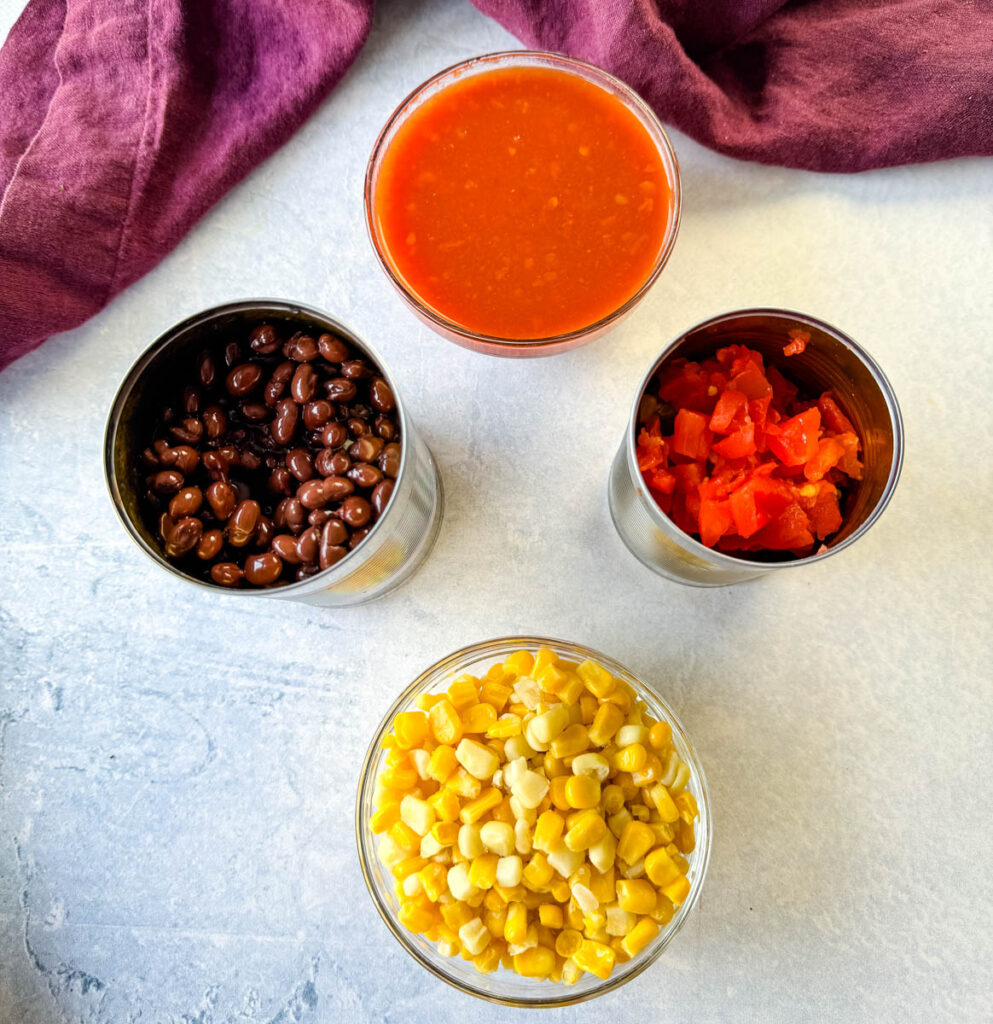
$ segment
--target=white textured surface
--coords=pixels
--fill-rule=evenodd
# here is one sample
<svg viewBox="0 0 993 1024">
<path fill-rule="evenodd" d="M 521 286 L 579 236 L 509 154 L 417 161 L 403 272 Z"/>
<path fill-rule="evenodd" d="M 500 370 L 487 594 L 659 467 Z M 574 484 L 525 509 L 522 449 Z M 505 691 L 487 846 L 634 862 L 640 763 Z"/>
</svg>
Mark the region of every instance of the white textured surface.
<svg viewBox="0 0 993 1024">
<path fill-rule="evenodd" d="M 672 261 L 649 299 L 612 337 L 547 361 L 496 361 L 451 347 L 413 321 L 377 269 L 365 238 L 360 198 L 365 159 L 379 126 L 404 93 L 442 65 L 514 42 L 464 2 L 381 3 L 374 37 L 340 88 L 287 147 L 229 195 L 161 266 L 88 324 L 47 344 L 0 375 L 0 646 L 0 1020 L 5 1024 L 269 1024 L 386 1021 L 440 1024 L 521 1019 L 448 990 L 409 960 L 376 916 L 357 867 L 351 819 L 357 772 L 369 734 L 395 695 L 420 669 L 462 643 L 515 631 L 550 633 L 600 646 L 656 685 L 681 714 L 710 773 L 716 836 L 711 872 L 698 909 L 667 955 L 645 975 L 598 1003 L 547 1013 L 553 1021 L 977 1021 L 990 1019 L 991 905 L 991 468 L 993 164 L 975 160 L 835 178 L 734 163 L 674 136 L 684 175 L 685 219 Z M 184 315 L 229 298 L 264 294 L 295 297 L 331 310 L 381 348 L 443 470 L 448 512 L 435 553 L 410 584 L 378 603 L 346 613 L 196 594 L 152 567 L 121 530 L 103 488 L 100 447 L 105 415 L 119 379 L 152 337 Z M 623 549 L 608 520 L 604 483 L 637 380 L 668 338 L 713 312 L 762 303 L 797 308 L 832 321 L 865 344 L 891 376 L 907 420 L 907 466 L 890 511 L 856 548 L 822 565 L 727 591 L 688 590 L 653 577 Z M 22 0 L 0 0 L 0 33 L 11 23 Z"/>
</svg>

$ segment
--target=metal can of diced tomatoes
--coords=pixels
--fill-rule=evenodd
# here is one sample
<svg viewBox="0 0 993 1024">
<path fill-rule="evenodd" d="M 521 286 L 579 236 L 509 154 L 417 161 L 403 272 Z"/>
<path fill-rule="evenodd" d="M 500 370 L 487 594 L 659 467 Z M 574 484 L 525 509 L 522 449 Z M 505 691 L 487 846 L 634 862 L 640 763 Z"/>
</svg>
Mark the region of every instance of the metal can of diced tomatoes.
<svg viewBox="0 0 993 1024">
<path fill-rule="evenodd" d="M 904 438 L 901 414 L 892 386 L 876 362 L 860 345 L 831 325 L 801 313 L 775 309 L 759 308 L 727 312 L 699 323 L 676 338 L 653 363 L 637 388 L 624 436 L 610 471 L 608 483 L 609 508 L 615 527 L 627 547 L 648 569 L 675 582 L 700 587 L 723 586 L 755 579 L 781 569 L 816 563 L 854 544 L 879 519 L 895 491 L 903 462 Z M 784 551 L 726 552 L 705 545 L 675 524 L 654 499 L 638 466 L 636 446 L 644 415 L 644 397 L 661 371 L 674 359 L 703 360 L 730 344 L 741 344 L 761 353 L 767 364 L 782 366 L 789 379 L 807 393 L 832 392 L 846 417 L 853 423 L 861 442 L 862 478 L 851 482 L 843 497 L 841 529 L 802 558 Z M 803 351 L 786 359 L 782 351 L 794 331 L 809 336 Z"/>
</svg>

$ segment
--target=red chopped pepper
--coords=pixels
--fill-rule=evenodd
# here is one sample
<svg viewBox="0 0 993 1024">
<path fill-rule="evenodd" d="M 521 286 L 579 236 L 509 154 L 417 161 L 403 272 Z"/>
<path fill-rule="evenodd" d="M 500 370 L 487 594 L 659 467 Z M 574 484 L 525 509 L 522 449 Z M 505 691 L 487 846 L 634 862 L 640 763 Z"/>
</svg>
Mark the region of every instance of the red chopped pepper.
<svg viewBox="0 0 993 1024">
<path fill-rule="evenodd" d="M 862 475 L 858 434 L 831 392 L 825 392 L 815 402 L 801 397 L 797 388 L 774 366 L 766 367 L 760 353 L 738 344 L 724 347 L 702 362 L 675 361 L 662 372 L 655 397 L 663 406 L 663 419 L 674 414 L 672 434 L 662 435 L 659 414 L 649 418 L 638 434 L 637 462 L 654 500 L 679 528 L 699 537 L 704 545 L 726 551 L 779 550 L 803 556 L 840 529 L 842 489 Z M 800 353 L 810 337 L 799 331 L 784 348 L 786 355 Z"/>
<path fill-rule="evenodd" d="M 787 333 L 791 340 L 787 345 L 783 347 L 783 355 L 789 357 L 795 355 L 801 354 L 805 351 L 807 344 L 810 340 L 810 332 L 800 329 L 792 329 Z"/>
</svg>

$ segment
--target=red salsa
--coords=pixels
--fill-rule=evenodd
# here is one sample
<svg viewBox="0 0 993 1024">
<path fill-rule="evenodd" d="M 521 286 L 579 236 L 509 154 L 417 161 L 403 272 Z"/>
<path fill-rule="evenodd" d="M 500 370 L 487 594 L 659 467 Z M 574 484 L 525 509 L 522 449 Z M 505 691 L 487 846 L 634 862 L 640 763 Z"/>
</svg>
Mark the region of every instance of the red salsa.
<svg viewBox="0 0 993 1024">
<path fill-rule="evenodd" d="M 761 353 L 734 343 L 699 363 L 676 358 L 653 380 L 642 403 L 642 425 L 637 441 L 638 466 L 653 498 L 676 525 L 708 546 L 727 552 L 787 551 L 802 557 L 839 530 L 842 524 L 841 501 L 845 487 L 862 478 L 859 435 L 829 390 L 815 398 L 806 397 L 774 366 L 766 366 Z M 809 337 L 797 330 L 783 350 L 786 356 L 802 352 Z"/>
</svg>

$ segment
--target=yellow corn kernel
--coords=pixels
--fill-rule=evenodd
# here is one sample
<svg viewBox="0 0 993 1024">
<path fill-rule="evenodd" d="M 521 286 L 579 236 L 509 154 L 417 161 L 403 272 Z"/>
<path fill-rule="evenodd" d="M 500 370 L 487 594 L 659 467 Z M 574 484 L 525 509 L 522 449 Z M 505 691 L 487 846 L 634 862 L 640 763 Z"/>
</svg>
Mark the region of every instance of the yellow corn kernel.
<svg viewBox="0 0 993 1024">
<path fill-rule="evenodd" d="M 610 867 L 605 873 L 598 870 L 593 871 L 589 885 L 590 890 L 596 898 L 599 904 L 604 905 L 613 902 L 616 896 L 614 867 Z"/>
<path fill-rule="evenodd" d="M 516 854 L 499 857 L 496 872 L 496 883 L 502 887 L 508 888 L 517 886 L 521 881 L 523 873 L 523 863 L 521 857 Z"/>
<path fill-rule="evenodd" d="M 420 836 L 427 834 L 435 823 L 436 814 L 433 808 L 426 801 L 412 795 L 408 795 L 403 798 L 400 809 L 400 817 L 402 822 Z"/>
<path fill-rule="evenodd" d="M 675 843 L 682 854 L 690 854 L 695 848 L 696 842 L 693 824 L 681 820 L 677 824 L 676 828 Z"/>
<path fill-rule="evenodd" d="M 544 978 L 549 976 L 555 968 L 556 960 L 554 951 L 546 946 L 537 945 L 513 956 L 513 965 L 515 972 L 524 977 Z"/>
<path fill-rule="evenodd" d="M 412 854 L 419 850 L 420 844 L 420 836 L 412 829 L 402 821 L 398 821 L 389 829 L 388 834 L 400 848 Z"/>
<path fill-rule="evenodd" d="M 400 820 L 399 807 L 397 804 L 389 804 L 382 807 L 373 814 L 370 819 L 370 825 L 371 829 L 374 834 L 380 834 L 386 831 Z"/>
<path fill-rule="evenodd" d="M 482 952 L 472 958 L 472 962 L 477 971 L 483 973 L 492 973 L 499 967 L 501 954 L 499 948 L 490 942 Z"/>
<path fill-rule="evenodd" d="M 581 753 L 589 747 L 590 741 L 588 731 L 583 724 L 572 724 L 551 742 L 550 747 L 552 753 L 555 757 L 564 758 Z"/>
<path fill-rule="evenodd" d="M 628 934 L 635 926 L 638 920 L 637 916 L 615 905 L 606 908 L 606 930 L 609 936 L 622 937 Z"/>
<path fill-rule="evenodd" d="M 507 910 L 504 935 L 506 942 L 511 945 L 518 945 L 525 940 L 527 929 L 527 909 L 523 902 L 511 902 L 508 906 Z"/>
<path fill-rule="evenodd" d="M 506 901 L 501 898 L 499 891 L 499 865 L 497 880 L 493 887 L 486 892 L 484 896 L 483 906 L 489 911 L 493 912 L 498 911 L 505 913 L 506 907 Z M 501 937 L 503 932 L 501 927 Z"/>
<path fill-rule="evenodd" d="M 538 889 L 547 885 L 553 876 L 554 870 L 543 853 L 539 851 L 533 854 L 523 872 L 524 881 L 533 889 Z"/>
<path fill-rule="evenodd" d="M 657 782 L 648 788 L 646 792 L 648 798 L 654 806 L 662 822 L 671 824 L 679 820 L 679 811 L 666 787 L 661 782 Z"/>
<path fill-rule="evenodd" d="M 558 696 L 561 687 L 565 684 L 569 677 L 563 670 L 556 665 L 547 665 L 539 668 L 537 662 L 532 676 L 544 693 Z"/>
<path fill-rule="evenodd" d="M 585 692 L 585 688 L 581 679 L 573 673 L 565 673 L 565 680 L 560 683 L 557 694 L 562 703 L 571 709 L 579 707 L 578 703 L 581 697 Z"/>
<path fill-rule="evenodd" d="M 483 781 L 490 779 L 500 764 L 500 759 L 494 751 L 475 740 L 463 738 L 459 743 L 455 750 L 456 757 L 461 766 L 472 776 Z"/>
<path fill-rule="evenodd" d="M 590 693 L 599 698 L 605 698 L 614 688 L 616 683 L 610 672 L 601 666 L 589 660 L 585 660 L 577 667 L 577 673 Z"/>
<path fill-rule="evenodd" d="M 591 693 L 583 693 L 579 699 L 581 723 L 588 727 L 591 725 L 594 719 L 599 706 L 597 699 Z"/>
<path fill-rule="evenodd" d="M 580 931 L 569 928 L 565 928 L 559 932 L 556 939 L 555 946 L 555 950 L 558 955 L 567 958 L 572 957 L 579 949 L 583 941 L 583 937 Z"/>
<path fill-rule="evenodd" d="M 563 913 L 561 908 L 557 904 L 549 903 L 544 903 L 539 908 L 539 920 L 542 925 L 548 928 L 557 930 L 562 928 L 563 922 Z"/>
<path fill-rule="evenodd" d="M 418 855 L 413 855 L 402 860 L 398 863 L 392 866 L 391 871 L 396 880 L 402 881 L 411 875 L 419 871 L 427 864 L 426 860 Z"/>
<path fill-rule="evenodd" d="M 502 664 L 504 669 L 508 672 L 519 677 L 525 677 L 530 676 L 535 664 L 535 660 L 531 653 L 525 650 L 518 650 L 505 658 Z"/>
<path fill-rule="evenodd" d="M 611 975 L 616 959 L 616 954 L 610 946 L 588 939 L 584 939 L 579 948 L 572 956 L 572 960 L 583 970 L 605 980 Z"/>
<path fill-rule="evenodd" d="M 546 777 L 550 779 L 563 775 L 567 775 L 571 774 L 569 766 L 561 759 L 554 756 L 551 752 L 547 752 L 544 756 L 543 761 L 543 766 Z"/>
<path fill-rule="evenodd" d="M 625 801 L 623 790 L 617 785 L 612 783 L 602 788 L 601 801 L 605 814 L 612 815 L 618 812 L 623 808 Z"/>
<path fill-rule="evenodd" d="M 617 848 L 617 857 L 628 864 L 632 864 L 644 857 L 655 844 L 656 837 L 654 832 L 649 825 L 633 819 L 625 827 L 620 837 Z"/>
<path fill-rule="evenodd" d="M 649 822 L 652 813 L 646 805 L 638 803 L 632 803 L 628 805 L 628 809 L 633 818 L 643 822 Z"/>
<path fill-rule="evenodd" d="M 625 714 L 631 711 L 634 701 L 634 697 L 632 692 L 628 686 L 622 682 L 615 680 L 615 688 L 602 701 L 613 704 L 622 710 Z"/>
<path fill-rule="evenodd" d="M 416 700 L 416 705 L 421 710 L 427 712 L 439 701 L 444 698 L 444 694 L 419 694 Z"/>
<path fill-rule="evenodd" d="M 517 715 L 511 714 L 506 714 L 496 719 L 488 728 L 486 734 L 488 738 L 492 738 L 507 739 L 513 736 L 519 736 L 523 730 L 522 720 Z"/>
<path fill-rule="evenodd" d="M 662 887 L 662 892 L 674 905 L 679 906 L 684 902 L 690 890 L 690 884 L 688 880 L 685 876 L 681 876 L 667 885 Z"/>
<path fill-rule="evenodd" d="M 437 922 L 437 916 L 432 904 L 426 898 L 422 900 L 416 897 L 401 904 L 398 915 L 401 922 L 405 927 L 414 932 L 423 932 L 429 928 Z"/>
<path fill-rule="evenodd" d="M 592 808 L 579 813 L 576 821 L 568 830 L 565 836 L 565 846 L 572 851 L 585 851 L 600 841 L 604 836 L 607 830 L 606 824 L 598 812 Z"/>
<path fill-rule="evenodd" d="M 654 921 L 662 927 L 669 923 L 675 912 L 675 908 L 671 902 L 662 896 L 658 896 L 656 906 L 649 916 Z"/>
<path fill-rule="evenodd" d="M 546 711 L 537 715 L 531 720 L 530 725 L 534 738 L 542 745 L 547 746 L 566 729 L 570 722 L 568 709 L 563 704 L 557 704 Z"/>
<path fill-rule="evenodd" d="M 588 856 L 591 863 L 600 873 L 606 873 L 613 868 L 616 856 L 617 841 L 612 832 L 608 828 L 600 840 L 588 849 Z"/>
<path fill-rule="evenodd" d="M 399 747 L 406 750 L 421 746 L 428 735 L 428 717 L 421 711 L 397 713 L 393 723 L 393 731 Z"/>
<path fill-rule="evenodd" d="M 565 790 L 566 799 L 571 807 L 581 809 L 597 807 L 600 801 L 601 787 L 597 779 L 588 775 L 574 775 L 567 779 Z"/>
<path fill-rule="evenodd" d="M 509 904 L 513 902 L 524 902 L 528 891 L 522 884 L 506 887 L 501 884 L 498 875 L 497 882 L 492 891 L 502 899 L 504 903 Z"/>
<path fill-rule="evenodd" d="M 428 715 L 431 732 L 437 742 L 443 744 L 454 747 L 462 737 L 462 724 L 457 710 L 450 700 L 444 699 L 433 706 Z"/>
<path fill-rule="evenodd" d="M 464 767 L 459 766 L 446 781 L 445 785 L 457 795 L 467 799 L 476 799 L 482 791 L 482 782 L 466 771 Z"/>
<path fill-rule="evenodd" d="M 468 876 L 470 884 L 477 889 L 486 890 L 491 889 L 496 880 L 497 863 L 499 859 L 496 854 L 486 853 L 475 858 L 470 864 Z"/>
<path fill-rule="evenodd" d="M 649 744 L 656 750 L 662 750 L 670 744 L 672 737 L 672 730 L 670 725 L 665 722 L 657 722 L 649 729 Z"/>
<path fill-rule="evenodd" d="M 533 848 L 547 853 L 563 834 L 565 826 L 565 822 L 562 815 L 552 810 L 547 810 L 538 817 L 535 827 L 532 842 Z"/>
<path fill-rule="evenodd" d="M 633 958 L 645 949 L 655 938 L 659 932 L 659 925 L 649 917 L 642 917 L 634 927 L 622 940 L 621 944 L 628 957 Z"/>
<path fill-rule="evenodd" d="M 606 929 L 604 916 L 601 912 L 590 915 L 585 915 L 584 920 L 585 925 L 583 935 L 588 939 L 604 944 L 609 944 L 609 936 Z"/>
<path fill-rule="evenodd" d="M 387 750 L 384 760 L 387 765 L 392 767 L 409 768 L 413 766 L 410 756 L 410 751 L 399 748 L 398 744 Z"/>
<path fill-rule="evenodd" d="M 655 753 L 648 752 L 644 766 L 640 769 L 632 772 L 632 780 L 635 785 L 639 787 L 644 787 L 656 782 L 660 779 L 663 770 L 661 762 Z"/>
<path fill-rule="evenodd" d="M 445 787 L 439 790 L 434 794 L 427 801 L 434 810 L 440 822 L 453 822 L 457 820 L 461 805 L 458 794 L 450 788 Z"/>
<path fill-rule="evenodd" d="M 463 806 L 460 812 L 460 820 L 465 824 L 471 824 L 476 822 L 488 812 L 501 803 L 503 797 L 501 792 L 493 786 L 480 793 L 481 795 Z"/>
<path fill-rule="evenodd" d="M 634 743 L 619 749 L 615 754 L 612 760 L 612 764 L 618 771 L 631 773 L 640 769 L 645 765 L 647 758 L 647 752 L 642 744 Z"/>
<path fill-rule="evenodd" d="M 476 703 L 463 710 L 460 716 L 464 734 L 475 733 L 486 733 L 495 722 L 497 717 L 496 712 L 489 703 Z"/>
<path fill-rule="evenodd" d="M 642 879 L 624 879 L 616 882 L 617 902 L 622 909 L 640 916 L 650 914 L 656 903 L 657 895 L 651 883 Z"/>
<path fill-rule="evenodd" d="M 570 887 L 574 887 L 578 885 L 588 887 L 591 879 L 591 870 L 590 865 L 586 863 L 580 858 L 577 866 L 570 874 L 568 880 Z M 583 908 L 585 913 L 587 908 Z"/>
<path fill-rule="evenodd" d="M 447 890 L 447 871 L 444 865 L 437 863 L 429 863 L 419 871 L 419 875 L 423 891 L 432 902 L 436 903 Z"/>
<path fill-rule="evenodd" d="M 558 657 L 555 652 L 547 648 L 540 648 L 534 657 L 534 661 L 530 673 L 532 677 L 537 679 L 539 673 L 540 673 L 550 666 L 556 666 L 558 663 Z"/>
<path fill-rule="evenodd" d="M 549 793 L 553 805 L 560 811 L 569 811 L 571 808 L 565 794 L 565 789 L 569 776 L 558 776 L 550 780 L 550 786 Z"/>
<path fill-rule="evenodd" d="M 543 776 L 533 771 L 526 769 L 519 773 L 510 787 L 513 796 L 523 807 L 533 810 L 541 803 L 549 789 L 549 781 Z"/>
<path fill-rule="evenodd" d="M 487 680 L 482 683 L 479 692 L 480 701 L 492 705 L 497 714 L 502 711 L 511 695 L 511 688 L 503 683 L 491 680 Z"/>
<path fill-rule="evenodd" d="M 509 825 L 513 832 L 513 824 L 516 819 L 512 808 L 510 804 L 510 798 L 504 797 L 498 805 L 491 811 L 491 818 L 495 821 Z"/>
<path fill-rule="evenodd" d="M 465 952 L 469 953 L 471 957 L 478 956 L 489 943 L 492 935 L 479 918 L 474 918 L 459 929 L 459 939 Z"/>
<path fill-rule="evenodd" d="M 513 826 L 504 821 L 489 821 L 482 825 L 480 832 L 480 837 L 485 848 L 492 853 L 500 857 L 506 857 L 514 853 L 515 843 L 515 835 Z"/>
<path fill-rule="evenodd" d="M 613 783 L 621 788 L 626 800 L 634 800 L 639 797 L 640 793 L 639 789 L 634 784 L 630 772 L 618 771 L 612 779 Z"/>
<path fill-rule="evenodd" d="M 464 924 L 475 916 L 471 908 L 461 901 L 457 900 L 440 906 L 440 912 L 445 924 L 456 933 Z"/>
<path fill-rule="evenodd" d="M 457 841 L 460 826 L 455 820 L 446 820 L 436 823 L 433 827 L 430 834 L 435 841 L 442 847 L 449 847 L 454 845 Z"/>
<path fill-rule="evenodd" d="M 388 764 L 378 777 L 377 782 L 388 789 L 403 791 L 413 788 L 419 782 L 416 770 L 411 766 L 390 765 Z"/>
<path fill-rule="evenodd" d="M 453 746 L 442 744 L 435 747 L 430 755 L 427 768 L 428 776 L 440 783 L 444 783 L 458 766 Z"/>
<path fill-rule="evenodd" d="M 699 815 L 699 811 L 696 799 L 693 794 L 687 791 L 682 791 L 673 799 L 679 811 L 680 818 L 685 822 L 692 823 Z"/>
<path fill-rule="evenodd" d="M 455 679 L 448 688 L 447 693 L 448 699 L 457 711 L 461 712 L 479 700 L 479 680 L 468 674 L 464 674 Z"/>
</svg>

